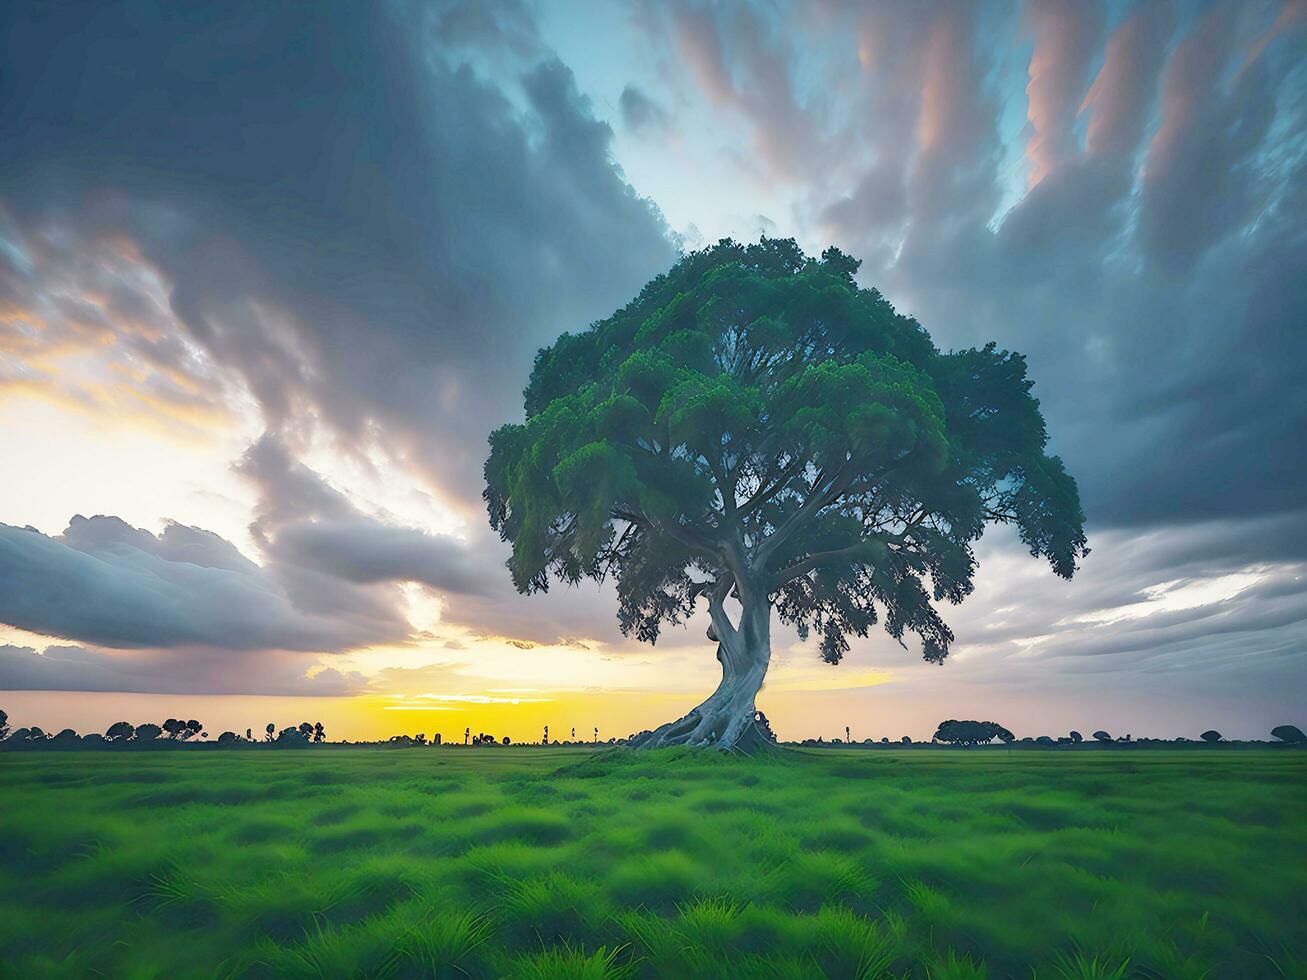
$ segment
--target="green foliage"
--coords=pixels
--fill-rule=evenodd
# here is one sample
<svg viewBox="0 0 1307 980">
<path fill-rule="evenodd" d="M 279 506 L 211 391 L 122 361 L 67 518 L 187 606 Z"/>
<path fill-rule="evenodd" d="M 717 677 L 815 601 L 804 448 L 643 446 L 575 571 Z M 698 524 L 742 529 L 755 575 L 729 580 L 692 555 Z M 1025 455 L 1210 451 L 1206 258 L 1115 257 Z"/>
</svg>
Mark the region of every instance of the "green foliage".
<svg viewBox="0 0 1307 980">
<path fill-rule="evenodd" d="M 454 973 L 469 974 L 472 960 L 479 950 L 492 936 L 494 923 L 489 915 L 469 910 L 460 912 L 447 910 L 439 912 L 433 911 L 404 936 L 401 948 L 404 954 L 427 976 L 447 976 Z"/>
<path fill-rule="evenodd" d="M 1055 957 L 1053 965 L 1053 974 L 1062 980 L 1124 980 L 1128 975 L 1130 956 L 1122 957 L 1107 953 L 1088 954 L 1081 950 L 1076 950 L 1070 953 L 1060 953 Z"/>
<path fill-rule="evenodd" d="M 520 591 L 544 590 L 551 580 L 615 577 L 622 631 L 653 643 L 664 625 L 683 622 L 701 598 L 731 594 L 774 604 L 782 620 L 821 637 L 822 657 L 838 663 L 852 635 L 864 636 L 879 622 L 895 638 L 918 634 L 927 660 L 942 661 L 953 637 L 934 605 L 959 601 L 972 590 L 975 542 L 989 522 L 1013 524 L 1033 555 L 1046 557 L 1057 574 L 1070 578 L 1086 548 L 1077 487 L 1058 458 L 1046 455 L 1047 433 L 1021 356 L 988 347 L 951 353 L 938 352 L 919 323 L 896 312 L 880 293 L 855 285 L 856 261 L 832 248 L 811 260 L 791 241 L 765 240 L 745 247 L 728 240 L 685 257 L 625 307 L 581 334 L 566 334 L 539 354 L 525 396 L 526 420 L 493 433 L 484 493 L 492 526 L 513 545 L 511 572 Z"/>
<path fill-rule="evenodd" d="M 763 760 L 685 753 L 597 753 L 575 750 L 402 753 L 330 746 L 304 753 L 135 753 L 6 755 L 0 768 L 0 963 L 3 976 L 426 977 L 610 976 L 737 977 L 1134 977 L 1188 980 L 1301 976 L 1307 945 L 1301 925 L 1301 872 L 1291 856 L 1306 850 L 1304 754 L 1266 749 L 1075 754 L 827 750 Z M 543 809 L 569 831 L 541 835 Z"/>
<path fill-rule="evenodd" d="M 523 957 L 514 964 L 512 975 L 520 980 L 624 980 L 634 972 L 630 966 L 616 962 L 622 950 L 601 947 L 588 955 L 580 948 L 573 949 L 568 943 L 560 947 Z"/>
</svg>

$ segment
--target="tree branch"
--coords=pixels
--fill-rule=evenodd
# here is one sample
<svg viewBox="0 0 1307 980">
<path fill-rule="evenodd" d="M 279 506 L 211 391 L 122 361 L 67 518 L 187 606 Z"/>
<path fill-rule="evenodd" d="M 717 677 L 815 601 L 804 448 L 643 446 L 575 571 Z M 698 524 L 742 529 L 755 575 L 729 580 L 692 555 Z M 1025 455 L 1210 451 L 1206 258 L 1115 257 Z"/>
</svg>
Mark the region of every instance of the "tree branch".
<svg viewBox="0 0 1307 980">
<path fill-rule="evenodd" d="M 789 481 L 806 463 L 805 459 L 796 454 L 794 460 L 784 468 L 779 476 L 775 477 L 770 486 L 761 490 L 739 507 L 739 514 L 742 519 L 747 516 L 778 493 Z"/>
<path fill-rule="evenodd" d="M 728 572 L 718 579 L 712 591 L 709 595 L 709 612 L 713 627 L 718 637 L 720 642 L 734 641 L 738 636 L 738 631 L 735 625 L 731 623 L 724 607 L 724 602 L 734 581 L 734 576 Z"/>
<path fill-rule="evenodd" d="M 862 549 L 867 543 L 865 539 L 845 547 L 814 553 L 782 570 L 770 579 L 769 591 L 775 591 L 794 579 L 822 565 L 845 556 L 853 555 Z"/>
<path fill-rule="evenodd" d="M 818 491 L 818 487 L 825 482 L 820 476 L 808 497 L 795 513 L 778 529 L 769 536 L 759 549 L 755 560 L 758 568 L 765 568 L 766 562 L 775 551 L 796 529 L 804 524 L 820 510 L 837 499 L 843 493 L 851 479 L 851 463 L 846 461 L 824 490 Z"/>
</svg>

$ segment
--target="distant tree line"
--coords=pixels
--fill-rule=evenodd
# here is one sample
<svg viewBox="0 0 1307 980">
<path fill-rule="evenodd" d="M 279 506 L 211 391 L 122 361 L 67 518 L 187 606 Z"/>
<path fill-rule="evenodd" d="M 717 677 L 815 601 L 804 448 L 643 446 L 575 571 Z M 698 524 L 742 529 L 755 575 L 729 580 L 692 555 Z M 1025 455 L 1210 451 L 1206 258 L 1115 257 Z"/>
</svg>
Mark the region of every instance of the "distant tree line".
<svg viewBox="0 0 1307 980">
<path fill-rule="evenodd" d="M 102 733 L 80 734 L 69 727 L 51 735 L 35 725 L 11 730 L 7 713 L 0 709 L 0 750 L 55 748 L 89 749 L 114 748 L 164 748 L 207 744 L 222 747 L 298 748 L 327 742 L 323 722 L 305 722 L 279 729 L 269 722 L 258 737 L 248 727 L 243 735 L 225 730 L 213 742 L 198 719 L 167 718 L 162 724 L 115 722 Z M 1011 746 L 1082 745 L 1151 745 L 1185 743 L 1227 743 L 1219 731 L 1212 729 L 1202 732 L 1196 740 L 1181 736 L 1174 739 L 1134 738 L 1129 734 L 1115 737 L 1105 730 L 1094 731 L 1089 742 L 1074 729 L 1064 736 L 1028 736 L 1017 739 L 1009 729 L 995 722 L 950 719 L 940 723 L 929 743 L 916 743 L 907 734 L 891 741 L 890 737 L 851 739 L 849 726 L 844 729 L 846 737 L 806 739 L 795 744 L 807 747 L 866 747 L 900 745 L 973 747 L 998 742 Z M 429 739 L 425 733 L 396 735 L 384 740 L 334 743 L 401 748 L 447 747 L 451 748 L 512 747 L 620 746 L 630 739 L 611 737 L 602 742 L 595 727 L 592 740 L 572 739 L 551 741 L 547 725 L 540 741 L 513 743 L 510 738 L 465 729 L 462 742 L 444 741 L 438 733 Z M 1271 729 L 1272 744 L 1307 745 L 1307 735 L 1295 725 L 1281 725 Z M 755 721 L 767 737 L 776 740 L 765 717 L 758 711 Z M 1265 744 L 1257 741 L 1227 744 Z"/>
<path fill-rule="evenodd" d="M 845 728 L 846 737 L 806 739 L 797 744 L 807 747 L 863 747 L 901 745 L 979 746 L 997 741 L 1006 745 L 1125 745 L 1154 745 L 1197 742 L 1184 736 L 1173 739 L 1145 738 L 1134 739 L 1131 733 L 1115 737 L 1105 730 L 1092 732 L 1092 742 L 1087 742 L 1080 732 L 1072 730 L 1065 736 L 1028 736 L 1017 739 L 1010 730 L 994 722 L 950 719 L 940 723 L 929 743 L 916 743 L 907 735 L 893 741 L 889 738 L 854 740 L 849 737 L 849 727 Z M 1307 744 L 1307 736 L 1295 725 L 1281 725 L 1271 729 L 1272 744 Z M 1228 742 L 1219 732 L 1213 729 L 1202 732 L 1197 739 L 1203 743 L 1211 744 Z M 1240 744 L 1265 744 L 1255 741 Z"/>
<path fill-rule="evenodd" d="M 23 727 L 11 730 L 6 712 L 0 709 L 0 748 L 11 750 L 32 749 L 49 747 L 90 749 L 109 748 L 165 748 L 183 745 L 212 744 L 225 747 L 244 745 L 261 745 L 281 748 L 305 746 L 326 741 L 326 732 L 322 723 L 305 722 L 278 730 L 273 723 L 267 724 L 262 737 L 257 739 L 249 728 L 243 736 L 231 731 L 223 731 L 214 742 L 209 742 L 209 734 L 199 720 L 191 719 L 169 718 L 160 724 L 148 723 L 136 725 L 126 721 L 114 722 L 102 733 L 80 734 L 70 727 L 52 735 L 37 726 Z"/>
</svg>

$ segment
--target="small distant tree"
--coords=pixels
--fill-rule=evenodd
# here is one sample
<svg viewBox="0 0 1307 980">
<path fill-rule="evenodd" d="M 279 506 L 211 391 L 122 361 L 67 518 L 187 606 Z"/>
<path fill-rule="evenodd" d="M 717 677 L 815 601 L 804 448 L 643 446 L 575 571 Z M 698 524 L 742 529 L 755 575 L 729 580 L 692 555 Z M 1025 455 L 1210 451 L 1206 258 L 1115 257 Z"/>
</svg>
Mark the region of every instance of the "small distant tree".
<svg viewBox="0 0 1307 980">
<path fill-rule="evenodd" d="M 132 739 L 136 732 L 136 728 L 131 723 L 124 721 L 113 723 L 106 731 L 105 736 L 109 741 L 118 742 L 124 742 Z"/>
<path fill-rule="evenodd" d="M 236 733 L 229 731 L 223 731 L 218 738 L 218 744 L 224 745 L 234 743 L 240 741 L 239 737 Z"/>
<path fill-rule="evenodd" d="M 975 745 L 987 743 L 997 738 L 1009 743 L 1014 737 L 1011 732 L 1002 726 L 989 721 L 957 720 L 952 719 L 941 723 L 931 741 L 962 745 Z"/>
<path fill-rule="evenodd" d="M 511 744 L 511 740 L 508 736 L 504 736 L 501 741 L 502 745 L 507 745 Z"/>
<path fill-rule="evenodd" d="M 1072 730 L 1069 734 L 1072 743 L 1079 743 L 1083 741 L 1083 736 L 1078 731 Z"/>
<path fill-rule="evenodd" d="M 152 723 L 146 723 L 137 727 L 135 731 L 135 740 L 139 742 L 148 742 L 152 743 L 158 739 L 162 733 L 162 727 Z"/>
<path fill-rule="evenodd" d="M 161 727 L 164 733 L 171 739 L 178 739 L 186 729 L 186 724 L 184 720 L 173 718 L 168 718 L 162 723 Z"/>
<path fill-rule="evenodd" d="M 265 741 L 270 742 L 274 741 L 275 733 L 275 725 L 272 723 L 267 723 L 265 730 Z"/>
<path fill-rule="evenodd" d="M 313 741 L 316 743 L 321 743 L 325 741 L 325 729 L 321 721 L 315 723 L 313 731 Z"/>
<path fill-rule="evenodd" d="M 7 738 L 10 732 L 10 727 L 8 723 L 8 717 L 7 713 L 0 709 L 0 740 Z"/>
<path fill-rule="evenodd" d="M 80 742 L 80 737 L 76 731 L 70 728 L 67 728 L 62 730 L 51 739 L 51 743 L 63 747 L 69 746 Z"/>
<path fill-rule="evenodd" d="M 1223 736 L 1217 730 L 1208 730 L 1203 732 L 1200 736 L 1203 741 L 1211 743 L 1221 742 Z"/>
<path fill-rule="evenodd" d="M 1093 733 L 1093 738 L 1100 742 L 1109 742 L 1113 741 L 1112 736 L 1107 732 L 1103 730 L 1100 730 Z"/>
<path fill-rule="evenodd" d="M 1286 743 L 1296 744 L 1307 741 L 1307 737 L 1301 729 L 1294 725 L 1280 725 L 1271 730 L 1271 735 L 1275 738 Z"/>
<path fill-rule="evenodd" d="M 251 728 L 247 728 L 245 736 L 246 741 L 253 741 L 252 730 Z"/>
<path fill-rule="evenodd" d="M 185 722 L 184 730 L 182 736 L 184 740 L 201 734 L 203 727 L 199 721 L 194 719 L 191 719 Z"/>
<path fill-rule="evenodd" d="M 911 740 L 910 736 L 904 735 L 900 740 L 902 744 L 911 744 Z"/>
<path fill-rule="evenodd" d="M 301 727 L 292 726 L 283 729 L 277 736 L 275 743 L 284 747 L 299 747 L 308 745 L 308 737 L 304 732 Z"/>
</svg>

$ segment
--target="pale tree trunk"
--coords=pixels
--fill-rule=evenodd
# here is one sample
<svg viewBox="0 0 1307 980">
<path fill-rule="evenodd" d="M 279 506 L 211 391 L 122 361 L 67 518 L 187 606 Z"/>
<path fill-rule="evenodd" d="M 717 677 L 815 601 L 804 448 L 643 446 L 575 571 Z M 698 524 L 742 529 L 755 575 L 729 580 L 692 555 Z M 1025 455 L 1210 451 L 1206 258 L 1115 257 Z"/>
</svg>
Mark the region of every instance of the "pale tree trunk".
<svg viewBox="0 0 1307 980">
<path fill-rule="evenodd" d="M 654 748 L 675 746 L 714 747 L 727 751 L 756 752 L 775 748 L 764 722 L 756 720 L 756 697 L 762 686 L 770 662 L 770 605 L 765 596 L 745 603 L 738 628 L 732 627 L 719 607 L 713 611 L 713 626 L 708 635 L 718 641 L 717 657 L 722 666 L 722 679 L 712 695 L 680 719 L 634 737 L 629 744 L 639 748 Z"/>
</svg>

